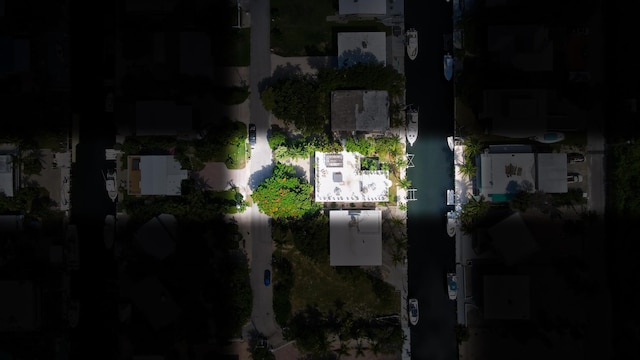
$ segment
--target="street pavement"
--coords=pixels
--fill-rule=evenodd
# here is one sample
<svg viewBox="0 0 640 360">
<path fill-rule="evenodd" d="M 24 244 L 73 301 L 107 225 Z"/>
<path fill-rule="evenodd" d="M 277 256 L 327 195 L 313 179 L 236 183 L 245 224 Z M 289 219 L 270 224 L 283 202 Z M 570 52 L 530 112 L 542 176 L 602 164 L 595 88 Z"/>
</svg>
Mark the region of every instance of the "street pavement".
<svg viewBox="0 0 640 360">
<path fill-rule="evenodd" d="M 253 0 L 245 5 L 244 10 L 250 12 L 251 24 L 251 47 L 250 54 L 251 62 L 249 74 L 250 94 L 250 122 L 256 124 L 257 132 L 257 139 L 255 148 L 252 152 L 249 168 L 251 174 L 248 180 L 248 187 L 251 191 L 266 178 L 270 176 L 272 165 L 271 153 L 267 140 L 267 135 L 270 125 L 270 113 L 265 110 L 260 99 L 260 91 L 259 84 L 266 78 L 271 77 L 270 26 L 270 2 L 266 1 Z M 250 257 L 251 277 L 251 286 L 253 293 L 253 307 L 251 317 L 251 326 L 245 329 L 244 334 L 249 330 L 257 331 L 265 336 L 272 347 L 277 347 L 284 343 L 281 330 L 276 324 L 272 304 L 273 295 L 272 286 L 265 286 L 263 280 L 264 269 L 271 269 L 271 258 L 273 250 L 269 218 L 260 212 L 255 202 L 240 218 L 239 225 L 247 241 L 248 253 Z"/>
</svg>

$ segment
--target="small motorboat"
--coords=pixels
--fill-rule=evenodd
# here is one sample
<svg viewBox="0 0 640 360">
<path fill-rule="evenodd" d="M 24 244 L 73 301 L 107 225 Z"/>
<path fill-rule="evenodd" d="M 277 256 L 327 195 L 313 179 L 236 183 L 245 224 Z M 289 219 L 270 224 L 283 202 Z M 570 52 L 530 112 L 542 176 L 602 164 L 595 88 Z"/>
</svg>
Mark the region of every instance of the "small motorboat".
<svg viewBox="0 0 640 360">
<path fill-rule="evenodd" d="M 446 80 L 450 81 L 452 79 L 453 75 L 453 70 L 454 62 L 453 57 L 449 54 L 445 54 L 447 55 L 444 55 L 443 63 L 444 67 L 444 75 L 446 79 Z"/>
<path fill-rule="evenodd" d="M 418 299 L 412 298 L 410 299 L 409 300 L 409 308 L 408 308 L 410 323 L 415 326 L 418 323 L 419 317 Z"/>
<path fill-rule="evenodd" d="M 456 300 L 457 298 L 457 277 L 455 273 L 448 273 L 447 276 L 448 291 L 448 295 L 450 300 Z"/>
<path fill-rule="evenodd" d="M 407 119 L 406 130 L 406 134 L 407 140 L 412 147 L 417 139 L 418 131 L 419 123 L 418 125 L 419 114 L 418 110 L 409 108 L 406 114 Z"/>
<path fill-rule="evenodd" d="M 414 28 L 410 28 L 405 34 L 406 44 L 407 53 L 410 60 L 414 60 L 417 56 L 418 52 L 418 32 Z"/>
<path fill-rule="evenodd" d="M 115 169 L 110 169 L 105 173 L 103 173 L 103 177 L 105 182 L 106 190 L 109 197 L 115 203 L 118 196 L 118 192 L 116 184 L 116 173 Z"/>
</svg>

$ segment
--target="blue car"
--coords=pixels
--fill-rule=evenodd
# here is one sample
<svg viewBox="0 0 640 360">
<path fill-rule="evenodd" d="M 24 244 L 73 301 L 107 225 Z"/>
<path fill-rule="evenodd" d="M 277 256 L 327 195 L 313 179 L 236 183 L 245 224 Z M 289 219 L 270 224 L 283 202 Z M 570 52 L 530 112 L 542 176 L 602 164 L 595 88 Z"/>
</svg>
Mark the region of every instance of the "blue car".
<svg viewBox="0 0 640 360">
<path fill-rule="evenodd" d="M 269 286 L 271 281 L 271 274 L 270 270 L 266 269 L 264 273 L 264 282 L 265 286 Z"/>
</svg>

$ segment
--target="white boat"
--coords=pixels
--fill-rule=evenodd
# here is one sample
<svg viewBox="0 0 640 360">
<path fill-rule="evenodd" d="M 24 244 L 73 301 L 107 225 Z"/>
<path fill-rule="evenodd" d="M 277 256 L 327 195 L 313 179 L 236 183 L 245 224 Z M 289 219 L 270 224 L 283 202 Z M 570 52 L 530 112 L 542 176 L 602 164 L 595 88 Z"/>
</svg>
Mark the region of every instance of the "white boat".
<svg viewBox="0 0 640 360">
<path fill-rule="evenodd" d="M 447 276 L 448 291 L 448 295 L 450 300 L 456 300 L 457 298 L 457 277 L 455 273 L 448 273 Z"/>
<path fill-rule="evenodd" d="M 418 32 L 414 28 L 410 28 L 406 33 L 405 36 L 407 53 L 410 59 L 410 60 L 414 60 L 417 56 L 418 52 Z"/>
<path fill-rule="evenodd" d="M 447 214 L 447 234 L 451 237 L 455 237 L 457 229 L 458 223 L 458 212 L 456 211 L 449 211 Z"/>
<path fill-rule="evenodd" d="M 409 300 L 409 308 L 408 308 L 410 323 L 415 326 L 418 323 L 419 317 L 418 299 L 412 298 L 410 299 Z"/>
<path fill-rule="evenodd" d="M 452 79 L 453 75 L 453 68 L 454 62 L 453 57 L 449 54 L 445 54 L 447 55 L 444 55 L 443 63 L 444 67 L 444 75 L 446 79 L 446 80 L 450 81 Z"/>
<path fill-rule="evenodd" d="M 407 120 L 406 130 L 406 134 L 407 140 L 412 147 L 417 138 L 418 132 L 418 125 L 419 113 L 417 109 L 409 109 L 406 114 Z"/>
<path fill-rule="evenodd" d="M 565 139 L 565 137 L 563 133 L 559 132 L 548 132 L 531 137 L 528 139 L 533 140 L 542 143 L 554 143 L 559 142 Z"/>
<path fill-rule="evenodd" d="M 103 177 L 105 181 L 105 184 L 108 196 L 114 203 L 116 200 L 118 195 L 118 191 L 116 185 L 116 173 L 115 169 L 111 169 L 104 173 L 103 172 Z"/>
</svg>

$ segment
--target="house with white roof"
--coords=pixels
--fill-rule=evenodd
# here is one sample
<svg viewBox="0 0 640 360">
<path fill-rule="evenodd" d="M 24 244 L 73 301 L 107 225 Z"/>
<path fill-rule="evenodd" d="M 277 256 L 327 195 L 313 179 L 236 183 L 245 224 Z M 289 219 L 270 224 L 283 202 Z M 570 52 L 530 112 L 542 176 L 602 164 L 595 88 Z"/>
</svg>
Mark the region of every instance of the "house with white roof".
<svg viewBox="0 0 640 360">
<path fill-rule="evenodd" d="M 181 168 L 180 164 L 172 155 L 134 155 L 127 158 L 128 165 L 127 170 L 128 182 L 127 193 L 131 195 L 181 195 L 181 186 L 182 180 L 188 179 L 188 171 Z"/>
<path fill-rule="evenodd" d="M 380 210 L 334 210 L 329 212 L 330 230 L 330 266 L 378 266 L 382 265 L 382 214 Z"/>
<path fill-rule="evenodd" d="M 478 184 L 479 193 L 484 196 L 487 200 L 496 202 L 509 201 L 519 192 L 530 192 L 541 191 L 549 193 L 564 193 L 568 192 L 567 171 L 567 162 L 566 153 L 494 153 L 484 152 L 480 157 Z"/>
<path fill-rule="evenodd" d="M 389 189 L 392 185 L 388 170 L 361 170 L 360 161 L 363 155 L 351 152 L 331 153 L 315 152 L 315 202 L 350 202 L 354 203 L 371 202 L 389 202 Z"/>
</svg>

